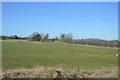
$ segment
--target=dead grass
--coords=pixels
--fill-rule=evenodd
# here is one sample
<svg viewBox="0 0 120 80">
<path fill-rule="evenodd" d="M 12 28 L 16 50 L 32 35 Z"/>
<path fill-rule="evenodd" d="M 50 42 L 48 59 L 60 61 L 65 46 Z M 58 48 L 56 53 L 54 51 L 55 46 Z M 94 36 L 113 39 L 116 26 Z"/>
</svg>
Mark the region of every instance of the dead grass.
<svg viewBox="0 0 120 80">
<path fill-rule="evenodd" d="M 45 67 L 43 66 L 37 66 L 31 69 L 14 69 L 8 70 L 3 72 L 2 77 L 5 78 L 117 78 L 118 76 L 118 72 L 117 68 L 115 69 L 110 69 L 102 70 L 104 69 L 96 70 L 79 70 L 79 71 L 75 69 L 72 70 L 60 68 Z"/>
</svg>

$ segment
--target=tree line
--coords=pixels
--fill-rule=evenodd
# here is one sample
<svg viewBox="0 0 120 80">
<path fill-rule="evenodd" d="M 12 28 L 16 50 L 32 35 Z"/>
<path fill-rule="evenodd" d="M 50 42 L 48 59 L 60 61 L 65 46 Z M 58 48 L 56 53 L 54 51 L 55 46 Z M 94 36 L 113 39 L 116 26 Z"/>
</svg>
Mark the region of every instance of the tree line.
<svg viewBox="0 0 120 80">
<path fill-rule="evenodd" d="M 52 42 L 57 41 L 69 43 L 76 44 L 92 45 L 98 46 L 113 47 L 119 47 L 119 45 L 118 45 L 120 41 L 116 40 L 108 40 L 94 39 L 93 38 L 89 39 L 73 39 L 73 37 L 72 33 L 65 34 L 63 33 L 58 36 L 60 37 L 50 38 L 49 37 L 49 33 L 45 34 L 41 34 L 37 32 L 32 33 L 29 37 L 19 37 L 16 35 L 10 36 L 6 36 L 4 35 L 0 36 L 0 39 L 5 40 L 12 39 L 16 39 L 27 40 L 31 41 L 46 42 Z"/>
<path fill-rule="evenodd" d="M 120 41 L 116 40 L 112 40 L 108 41 L 108 40 L 94 39 L 90 38 L 92 39 L 83 39 L 79 40 L 81 39 L 77 40 L 73 40 L 68 43 L 80 44 L 91 45 L 99 46 L 110 47 L 119 47 L 119 45 L 118 45 Z"/>
</svg>

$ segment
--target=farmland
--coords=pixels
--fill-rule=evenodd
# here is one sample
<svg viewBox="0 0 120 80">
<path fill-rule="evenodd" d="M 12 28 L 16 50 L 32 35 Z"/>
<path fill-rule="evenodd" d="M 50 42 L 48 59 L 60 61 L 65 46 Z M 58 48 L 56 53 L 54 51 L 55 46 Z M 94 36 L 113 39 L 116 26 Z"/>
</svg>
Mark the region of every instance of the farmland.
<svg viewBox="0 0 120 80">
<path fill-rule="evenodd" d="M 9 69 L 26 68 L 31 68 L 38 65 L 45 66 L 55 67 L 56 66 L 60 66 L 71 69 L 74 69 L 78 67 L 78 64 L 80 69 L 101 69 L 116 68 L 117 66 L 117 59 L 118 59 L 115 55 L 116 52 L 117 54 L 117 49 L 115 48 L 111 48 L 99 47 L 91 46 L 79 45 L 71 44 L 53 43 L 33 43 L 22 41 L 3 41 L 2 45 L 3 47 L 2 55 L 3 59 L 3 70 Z"/>
</svg>

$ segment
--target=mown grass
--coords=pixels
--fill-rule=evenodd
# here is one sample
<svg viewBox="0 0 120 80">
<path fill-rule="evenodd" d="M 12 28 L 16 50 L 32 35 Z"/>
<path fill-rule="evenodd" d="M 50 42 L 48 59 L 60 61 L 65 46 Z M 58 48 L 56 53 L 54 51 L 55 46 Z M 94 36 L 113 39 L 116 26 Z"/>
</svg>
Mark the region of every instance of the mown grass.
<svg viewBox="0 0 120 80">
<path fill-rule="evenodd" d="M 3 41 L 2 46 L 3 50 L 2 48 L 3 68 L 3 70 L 9 69 L 22 68 L 31 68 L 37 65 L 48 66 L 52 67 L 58 66 L 62 66 L 65 68 L 73 69 L 77 69 L 79 63 L 79 68 L 82 69 L 101 69 L 112 68 L 116 68 L 118 65 L 118 57 L 115 56 L 118 50 L 114 48 L 105 48 L 101 47 L 87 46 L 71 44 L 62 44 L 44 43 L 33 43 L 22 41 Z"/>
</svg>

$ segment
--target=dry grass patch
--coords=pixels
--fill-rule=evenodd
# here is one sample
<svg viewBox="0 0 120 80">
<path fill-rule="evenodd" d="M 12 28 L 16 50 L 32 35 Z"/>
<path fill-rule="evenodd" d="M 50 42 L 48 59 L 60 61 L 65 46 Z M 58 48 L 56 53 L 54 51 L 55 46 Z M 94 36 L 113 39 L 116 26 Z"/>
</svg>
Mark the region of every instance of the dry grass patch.
<svg viewBox="0 0 120 80">
<path fill-rule="evenodd" d="M 117 78 L 118 76 L 118 70 L 116 69 L 110 69 L 102 70 L 104 69 L 96 70 L 79 70 L 79 71 L 75 69 L 69 70 L 71 69 L 56 68 L 48 67 L 40 66 L 38 67 L 39 66 L 29 69 L 13 69 L 5 71 L 3 73 L 2 77 L 5 78 Z"/>
</svg>

